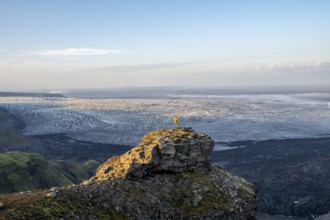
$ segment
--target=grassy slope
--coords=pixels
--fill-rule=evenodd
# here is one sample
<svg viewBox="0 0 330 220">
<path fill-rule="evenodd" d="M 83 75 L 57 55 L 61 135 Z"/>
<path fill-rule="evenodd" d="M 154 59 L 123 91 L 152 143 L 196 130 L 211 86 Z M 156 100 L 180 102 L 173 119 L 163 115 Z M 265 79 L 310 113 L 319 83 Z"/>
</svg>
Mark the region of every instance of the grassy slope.
<svg viewBox="0 0 330 220">
<path fill-rule="evenodd" d="M 43 157 L 38 154 L 32 153 L 14 152 L 0 154 L 0 193 L 7 193 L 37 189 L 49 188 L 55 186 L 63 186 L 81 182 L 81 181 L 86 179 L 93 175 L 99 164 L 94 161 L 89 161 L 82 165 L 71 162 L 56 161 L 54 162 L 45 160 Z"/>
</svg>

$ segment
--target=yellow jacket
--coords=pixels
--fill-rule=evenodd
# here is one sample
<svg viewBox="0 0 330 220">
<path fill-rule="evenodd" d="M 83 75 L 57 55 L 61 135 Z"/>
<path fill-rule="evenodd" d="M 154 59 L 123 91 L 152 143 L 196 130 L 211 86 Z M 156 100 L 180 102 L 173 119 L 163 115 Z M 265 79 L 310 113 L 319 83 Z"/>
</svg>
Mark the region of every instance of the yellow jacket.
<svg viewBox="0 0 330 220">
<path fill-rule="evenodd" d="M 176 115 L 173 119 L 174 123 L 178 123 L 179 121 L 179 119 Z"/>
</svg>

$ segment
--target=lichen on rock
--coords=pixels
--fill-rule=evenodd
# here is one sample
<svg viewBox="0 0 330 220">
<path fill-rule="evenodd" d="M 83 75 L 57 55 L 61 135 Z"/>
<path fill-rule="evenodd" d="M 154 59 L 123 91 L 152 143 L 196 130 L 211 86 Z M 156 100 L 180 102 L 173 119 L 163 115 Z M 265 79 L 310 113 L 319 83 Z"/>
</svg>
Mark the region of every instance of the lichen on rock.
<svg viewBox="0 0 330 220">
<path fill-rule="evenodd" d="M 111 158 L 100 166 L 97 171 L 96 176 L 92 178 L 92 181 L 100 181 L 112 178 L 141 178 L 147 175 L 152 175 L 158 172 L 173 172 L 177 173 L 182 172 L 193 171 L 202 173 L 208 171 L 210 167 L 210 156 L 214 146 L 214 141 L 208 136 L 194 131 L 190 128 L 179 128 L 175 129 L 164 129 L 155 131 L 148 134 L 141 139 L 140 144 L 123 155 Z"/>
</svg>

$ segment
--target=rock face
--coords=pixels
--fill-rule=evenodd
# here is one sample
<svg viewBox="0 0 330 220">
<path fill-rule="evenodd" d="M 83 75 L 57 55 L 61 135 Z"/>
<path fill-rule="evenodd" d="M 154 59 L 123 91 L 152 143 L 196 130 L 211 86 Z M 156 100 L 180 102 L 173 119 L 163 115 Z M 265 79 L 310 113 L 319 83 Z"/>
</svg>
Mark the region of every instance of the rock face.
<svg viewBox="0 0 330 220">
<path fill-rule="evenodd" d="M 99 181 L 112 178 L 141 178 L 147 175 L 153 175 L 154 173 L 165 172 L 173 172 L 177 173 L 190 171 L 205 172 L 209 170 L 210 166 L 210 156 L 214 146 L 214 141 L 209 137 L 203 134 L 196 133 L 191 128 L 181 128 L 177 129 L 158 130 L 143 137 L 139 145 L 121 156 L 112 157 L 98 168 L 95 178 L 91 181 Z"/>
<path fill-rule="evenodd" d="M 215 143 L 207 136 L 196 132 L 188 128 L 158 130 L 147 135 L 142 139 L 139 145 L 121 156 L 113 157 L 100 166 L 95 176 L 79 185 L 75 185 L 68 187 L 57 188 L 55 197 L 49 196 L 55 190 L 51 190 L 14 194 L 0 195 L 0 200 L 6 204 L 5 208 L 0 210 L 0 216 L 9 219 L 117 219 L 195 219 L 251 220 L 256 218 L 256 196 L 251 184 L 243 179 L 232 175 L 210 164 L 210 156 Z"/>
</svg>

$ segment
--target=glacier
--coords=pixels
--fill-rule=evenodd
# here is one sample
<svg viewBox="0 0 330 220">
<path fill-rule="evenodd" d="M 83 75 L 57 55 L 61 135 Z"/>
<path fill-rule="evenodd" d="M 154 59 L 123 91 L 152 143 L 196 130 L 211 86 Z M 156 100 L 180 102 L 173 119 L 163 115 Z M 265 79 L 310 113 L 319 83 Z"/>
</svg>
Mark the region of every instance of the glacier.
<svg viewBox="0 0 330 220">
<path fill-rule="evenodd" d="M 330 136 L 330 94 L 307 93 L 309 94 L 264 94 L 252 95 L 170 95 L 166 98 L 152 99 L 93 99 L 69 98 L 0 97 L 0 107 L 5 109 L 15 116 L 23 120 L 26 125 L 24 133 L 28 135 L 35 135 L 63 133 L 70 137 L 80 140 L 105 143 L 120 144 L 134 146 L 144 134 L 156 129 L 173 127 L 172 117 L 177 114 L 180 118 L 179 126 L 192 127 L 196 130 L 208 134 L 218 143 L 216 150 L 227 147 L 219 143 L 247 140 L 253 140 L 257 141 L 270 139 L 305 138 Z"/>
</svg>

